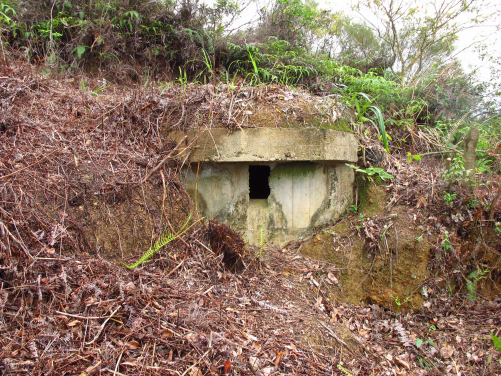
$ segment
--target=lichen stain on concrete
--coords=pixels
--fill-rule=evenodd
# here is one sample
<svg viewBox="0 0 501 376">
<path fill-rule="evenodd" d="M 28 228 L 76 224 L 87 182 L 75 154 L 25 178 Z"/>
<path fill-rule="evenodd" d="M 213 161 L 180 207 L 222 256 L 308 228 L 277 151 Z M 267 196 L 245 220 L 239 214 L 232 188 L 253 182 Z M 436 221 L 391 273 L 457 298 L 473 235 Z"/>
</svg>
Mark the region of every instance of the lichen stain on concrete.
<svg viewBox="0 0 501 376">
<path fill-rule="evenodd" d="M 271 170 L 269 180 L 270 194 L 267 199 L 249 199 L 249 163 L 205 163 L 199 167 L 195 165 L 187 172 L 185 182 L 188 192 L 197 206 L 199 213 L 209 218 L 215 218 L 220 221 L 229 223 L 235 230 L 242 232 L 250 244 L 258 244 L 262 241 L 261 236 L 262 231 L 266 241 L 279 245 L 284 245 L 288 242 L 309 235 L 314 227 L 338 217 L 347 210 L 352 199 L 353 175 L 345 172 L 352 172 L 347 166 L 328 163 L 293 162 L 289 163 L 268 163 Z"/>
</svg>

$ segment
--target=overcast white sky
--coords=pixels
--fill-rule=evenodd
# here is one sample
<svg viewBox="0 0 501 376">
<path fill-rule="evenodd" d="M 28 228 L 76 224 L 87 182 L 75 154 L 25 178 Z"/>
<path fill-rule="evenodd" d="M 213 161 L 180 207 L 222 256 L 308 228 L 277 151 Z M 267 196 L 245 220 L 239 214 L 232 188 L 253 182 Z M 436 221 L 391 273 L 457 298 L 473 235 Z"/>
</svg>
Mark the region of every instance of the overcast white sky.
<svg viewBox="0 0 501 376">
<path fill-rule="evenodd" d="M 489 64 L 479 59 L 479 54 L 474 48 L 483 42 L 489 46 L 489 52 L 494 55 L 501 56 L 501 32 L 496 30 L 496 25 L 486 25 L 486 26 L 474 28 L 461 32 L 457 41 L 458 59 L 462 62 L 464 70 L 470 73 L 474 68 L 479 68 L 479 78 L 482 80 L 489 80 L 490 71 Z M 319 3 L 319 8 L 328 9 L 335 11 L 342 11 L 349 16 L 358 20 L 363 20 L 359 13 L 352 11 L 352 5 L 358 1 L 350 0 L 315 0 Z M 268 2 L 267 0 L 256 0 L 256 2 L 247 8 L 243 14 L 241 22 L 247 22 L 253 18 L 257 17 L 257 12 L 258 7 L 257 3 L 264 4 Z M 492 13 L 497 10 L 501 10 L 501 0 L 492 0 L 490 7 L 483 10 L 486 14 Z M 422 3 L 422 0 L 415 0 L 416 5 Z M 370 19 L 370 14 L 364 14 L 364 16 Z M 498 19 L 496 23 L 501 24 L 501 19 Z M 205 0 L 210 4 L 211 0 Z"/>
<path fill-rule="evenodd" d="M 485 44 L 489 46 L 489 52 L 499 56 L 501 53 L 501 33 L 497 31 L 495 25 L 491 24 L 469 29 L 459 33 L 459 37 L 456 43 L 457 51 L 457 56 L 466 72 L 470 72 L 478 67 L 480 80 L 489 80 L 490 76 L 489 63 L 482 61 L 479 57 L 479 52 L 474 49 L 481 44 Z M 361 15 L 356 12 L 352 11 L 352 5 L 358 1 L 348 0 L 338 0 L 334 1 L 324 0 L 317 0 L 321 8 L 336 10 L 341 10 L 350 16 L 356 19 L 362 20 Z M 485 14 L 494 14 L 494 12 L 501 10 L 501 0 L 493 0 L 488 8 L 481 10 Z M 423 0 L 415 0 L 415 4 L 422 4 Z M 370 14 L 363 14 L 366 18 L 370 19 Z M 496 20 L 499 25 L 501 20 Z"/>
</svg>

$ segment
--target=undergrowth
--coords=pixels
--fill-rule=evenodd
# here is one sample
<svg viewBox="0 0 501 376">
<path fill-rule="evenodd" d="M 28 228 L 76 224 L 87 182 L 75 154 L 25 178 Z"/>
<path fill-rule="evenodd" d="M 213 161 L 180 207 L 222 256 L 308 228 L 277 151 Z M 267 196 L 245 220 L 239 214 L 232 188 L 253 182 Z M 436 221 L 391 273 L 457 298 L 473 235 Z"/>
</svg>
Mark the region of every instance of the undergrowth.
<svg viewBox="0 0 501 376">
<path fill-rule="evenodd" d="M 147 250 L 134 264 L 128 265 L 123 262 L 120 263 L 130 269 L 134 269 L 150 259 L 156 253 L 165 246 L 174 240 L 185 234 L 188 230 L 201 220 L 200 219 L 195 222 L 187 227 L 187 226 L 191 219 L 193 213 L 190 213 L 186 221 L 177 232 L 168 229 L 155 241 L 154 245 Z"/>
</svg>

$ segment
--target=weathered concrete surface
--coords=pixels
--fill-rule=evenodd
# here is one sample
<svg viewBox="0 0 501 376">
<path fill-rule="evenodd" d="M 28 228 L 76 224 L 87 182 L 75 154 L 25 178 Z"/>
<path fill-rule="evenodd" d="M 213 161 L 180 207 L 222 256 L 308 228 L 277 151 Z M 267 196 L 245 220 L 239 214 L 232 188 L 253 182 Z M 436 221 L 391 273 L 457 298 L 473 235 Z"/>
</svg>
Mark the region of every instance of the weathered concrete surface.
<svg viewBox="0 0 501 376">
<path fill-rule="evenodd" d="M 337 130 L 309 128 L 301 129 L 288 129 L 266 128 L 244 129 L 229 133 L 227 129 L 214 128 L 202 131 L 196 130 L 171 132 L 169 136 L 178 142 L 186 135 L 186 146 L 193 144 L 193 148 L 190 157 L 190 162 L 263 162 L 286 161 L 334 161 L 357 162 L 357 140 L 354 134 Z"/>
<path fill-rule="evenodd" d="M 259 244 L 263 241 L 269 241 L 278 245 L 284 245 L 290 241 L 309 235 L 315 227 L 341 216 L 349 207 L 353 199 L 353 190 L 354 174 L 352 169 L 343 164 L 306 162 L 266 163 L 271 169 L 269 180 L 270 194 L 267 199 L 249 199 L 249 163 L 202 163 L 197 175 L 197 163 L 186 174 L 185 184 L 188 192 L 194 200 L 199 212 L 209 218 L 228 223 L 236 230 L 243 234 L 251 244 Z"/>
<path fill-rule="evenodd" d="M 229 224 L 237 231 L 242 232 L 250 244 L 259 244 L 267 240 L 280 246 L 310 234 L 314 228 L 340 216 L 347 211 L 353 199 L 354 171 L 344 163 L 357 161 L 357 140 L 353 134 L 340 131 L 311 128 L 305 129 L 276 129 L 262 128 L 239 130 L 230 133 L 225 129 L 216 128 L 204 131 L 172 132 L 169 136 L 178 142 L 186 136 L 185 145 L 191 147 L 190 159 L 191 168 L 186 171 L 185 185 L 200 214 Z M 264 184 L 269 194 L 259 198 L 250 198 L 250 178 L 254 184 Z M 265 165 L 270 168 L 269 175 L 250 174 L 249 165 Z"/>
</svg>

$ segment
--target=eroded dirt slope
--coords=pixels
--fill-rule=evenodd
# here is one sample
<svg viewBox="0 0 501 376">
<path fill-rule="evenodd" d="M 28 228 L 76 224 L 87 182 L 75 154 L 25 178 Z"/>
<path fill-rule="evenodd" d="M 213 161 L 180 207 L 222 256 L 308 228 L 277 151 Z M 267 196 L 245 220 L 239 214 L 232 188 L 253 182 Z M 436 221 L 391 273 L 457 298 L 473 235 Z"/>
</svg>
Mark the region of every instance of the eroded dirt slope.
<svg viewBox="0 0 501 376">
<path fill-rule="evenodd" d="M 185 150 L 162 138 L 162 126 L 183 126 L 198 113 L 210 117 L 216 91 L 209 87 L 191 87 L 191 97 L 178 86 L 168 90 L 116 88 L 95 92 L 103 83 L 85 78 L 87 90 L 76 80 L 48 79 L 31 67 L 10 62 L 0 66 L 0 200 L 0 367 L 2 374 L 63 374 L 260 375 L 486 374 L 501 374 L 500 355 L 492 345 L 490 333 L 501 335 L 501 302 L 497 296 L 498 240 L 485 236 L 472 238 L 456 229 L 474 230 L 470 210 L 459 202 L 456 207 L 441 207 L 438 194 L 442 186 L 432 176 L 439 176 L 438 166 L 406 166 L 396 157 L 381 162 L 396 178 L 384 185 L 384 210 L 395 205 L 392 212 L 375 211 L 352 215 L 333 227 L 323 229 L 300 248 L 298 242 L 279 250 L 270 246 L 245 251 L 239 269 L 230 271 L 224 262 L 225 254 L 211 248 L 207 228 L 199 224 L 158 251 L 150 260 L 132 271 L 118 261 L 135 262 L 166 228 L 176 232 L 193 210 L 177 173 L 186 158 Z M 411 265 L 398 269 L 420 247 L 427 248 L 427 269 L 420 268 L 413 285 L 390 291 L 403 301 L 411 290 L 427 291 L 400 306 L 384 289 L 400 274 L 414 273 Z M 239 89 L 240 97 L 226 96 L 221 116 L 250 92 L 255 103 L 286 101 L 289 88 Z M 474 297 L 458 282 L 469 275 L 472 265 L 489 266 L 489 277 L 475 282 Z M 444 231 L 448 231 L 453 251 L 443 252 Z M 244 126 L 241 119 L 232 123 L 222 118 L 227 127 Z M 424 240 L 416 245 L 416 231 L 422 232 Z M 405 310 L 410 304 L 419 310 L 411 314 Z M 238 107 L 241 116 L 247 116 L 243 104 Z M 199 102 L 188 102 L 202 92 Z M 405 253 L 395 244 L 401 244 L 407 244 Z M 457 288 L 446 283 L 458 279 Z"/>
</svg>

